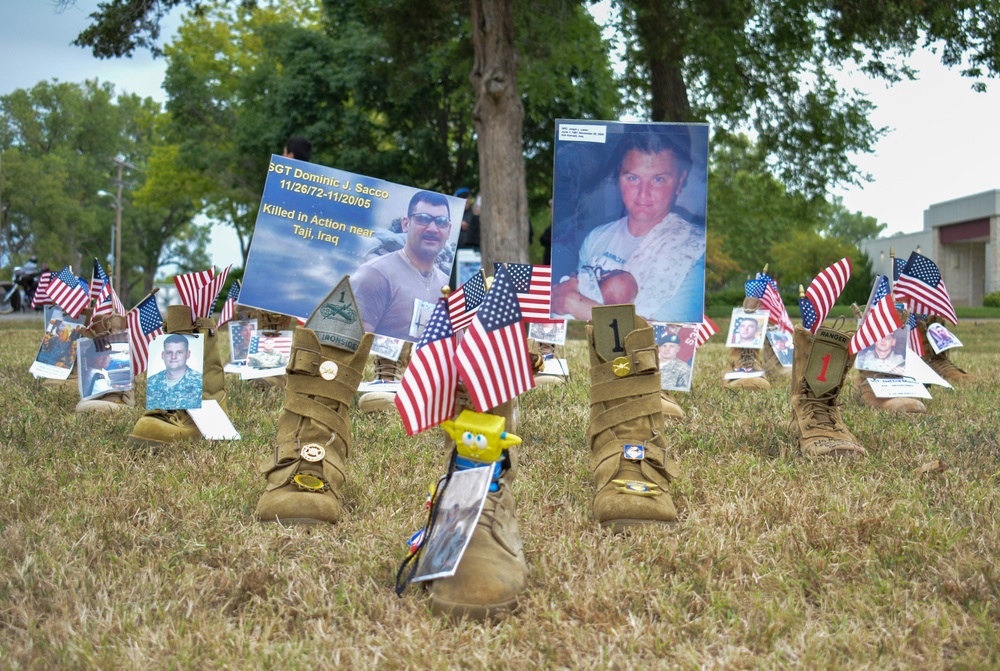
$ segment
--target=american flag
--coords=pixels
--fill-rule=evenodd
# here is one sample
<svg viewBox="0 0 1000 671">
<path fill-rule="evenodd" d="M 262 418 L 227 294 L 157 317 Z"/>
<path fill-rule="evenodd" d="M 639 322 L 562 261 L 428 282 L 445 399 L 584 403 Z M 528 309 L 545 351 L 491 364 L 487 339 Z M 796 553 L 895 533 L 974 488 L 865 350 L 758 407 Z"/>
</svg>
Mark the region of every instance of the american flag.
<svg viewBox="0 0 1000 671">
<path fill-rule="evenodd" d="M 233 265 L 230 265 L 222 272 L 214 276 L 212 280 L 206 285 L 201 288 L 198 297 L 198 301 L 195 318 L 210 318 L 219 294 Z"/>
<path fill-rule="evenodd" d="M 255 354 L 259 352 L 260 341 L 265 338 L 270 338 L 274 345 L 274 351 L 289 356 L 291 352 L 292 339 L 291 335 L 281 331 L 282 335 L 267 336 L 269 335 L 260 336 L 256 335 L 251 338 L 248 350 L 248 354 Z"/>
<path fill-rule="evenodd" d="M 105 286 L 110 284 L 110 280 L 96 257 L 95 257 L 92 278 L 89 288 L 89 299 L 99 302 L 102 300 L 101 295 L 104 290 Z"/>
<path fill-rule="evenodd" d="M 745 287 L 747 296 L 760 299 L 762 305 L 768 312 L 770 321 L 778 325 L 780 331 L 791 334 L 794 329 L 793 325 L 781 298 L 776 284 L 770 276 L 759 272 L 756 278 L 747 281 Z"/>
<path fill-rule="evenodd" d="M 823 322 L 843 290 L 851 275 L 852 267 L 850 259 L 845 257 L 821 272 L 811 283 L 804 298 L 800 298 L 800 306 L 803 316 L 803 326 L 814 333 Z"/>
<path fill-rule="evenodd" d="M 509 263 L 505 264 L 515 288 L 522 314 L 522 321 L 527 322 L 551 322 L 551 266 Z M 502 264 L 494 263 L 494 272 Z"/>
<path fill-rule="evenodd" d="M 484 273 L 480 272 L 472 276 L 460 287 L 448 296 L 448 305 L 452 327 L 455 332 L 468 328 L 471 324 L 476 312 L 484 300 L 486 292 Z"/>
<path fill-rule="evenodd" d="M 818 321 L 818 315 L 810 299 L 806 297 L 802 296 L 799 300 L 800 309 L 802 317 L 803 327 L 814 332 L 814 327 Z"/>
<path fill-rule="evenodd" d="M 459 375 L 466 387 L 477 411 L 484 412 L 534 387 L 534 383 L 526 339 L 521 321 L 521 313 L 513 283 L 507 270 L 502 267 L 497 270 L 491 287 L 478 310 L 472 324 L 457 350 L 456 357 Z"/>
<path fill-rule="evenodd" d="M 220 326 L 231 320 L 233 318 L 235 310 L 235 305 L 238 300 L 241 289 L 241 284 L 239 280 L 235 280 L 231 286 L 221 312 L 218 324 Z"/>
<path fill-rule="evenodd" d="M 710 337 L 719 331 L 719 327 L 706 315 L 705 315 L 700 325 L 698 326 L 695 345 L 696 349 L 701 347 Z"/>
<path fill-rule="evenodd" d="M 957 325 L 957 316 L 939 270 L 935 263 L 928 258 L 913 251 L 900 275 L 895 287 L 896 294 L 908 307 L 911 311 L 921 314 L 937 314 Z"/>
<path fill-rule="evenodd" d="M 455 411 L 455 394 L 458 378 L 455 360 L 456 345 L 446 302 L 442 298 L 437 304 L 402 376 L 400 389 L 395 396 L 394 402 L 403 422 L 407 435 L 413 435 L 437 425 L 453 416 Z"/>
<path fill-rule="evenodd" d="M 163 322 L 154 295 L 150 294 L 126 314 L 126 319 L 128 328 L 133 374 L 137 375 L 146 370 L 148 362 L 148 346 L 151 341 L 163 333 Z"/>
<path fill-rule="evenodd" d="M 98 296 L 94 308 L 93 315 L 94 317 L 107 314 L 116 314 L 121 315 L 125 314 L 125 309 L 111 284 L 110 280 L 103 282 L 103 287 Z"/>
<path fill-rule="evenodd" d="M 908 318 L 907 325 L 909 328 L 908 344 L 909 348 L 919 356 L 924 357 L 924 349 L 917 325 L 917 318 L 915 314 L 911 313 Z"/>
<path fill-rule="evenodd" d="M 905 260 L 893 256 L 893 282 L 898 281 L 899 278 L 906 264 Z"/>
<path fill-rule="evenodd" d="M 54 304 L 47 291 L 54 273 L 50 271 L 44 271 L 41 275 L 37 286 L 32 298 L 31 309 L 36 309 L 36 308 Z"/>
<path fill-rule="evenodd" d="M 196 319 L 198 316 L 202 293 L 203 288 L 212 281 L 214 274 L 214 269 L 211 269 L 203 271 L 183 274 L 175 276 L 174 281 L 183 304 L 192 309 L 192 318 Z"/>
<path fill-rule="evenodd" d="M 64 312 L 72 318 L 77 318 L 90 301 L 89 294 L 81 286 L 77 278 L 68 265 L 61 271 L 53 275 L 46 291 L 55 304 L 62 308 Z"/>
<path fill-rule="evenodd" d="M 872 304 L 866 312 L 860 327 L 851 339 L 849 350 L 852 355 L 857 353 L 864 349 L 873 345 L 879 340 L 903 327 L 898 315 L 887 276 L 879 276 L 876 281 L 875 293 Z"/>
</svg>

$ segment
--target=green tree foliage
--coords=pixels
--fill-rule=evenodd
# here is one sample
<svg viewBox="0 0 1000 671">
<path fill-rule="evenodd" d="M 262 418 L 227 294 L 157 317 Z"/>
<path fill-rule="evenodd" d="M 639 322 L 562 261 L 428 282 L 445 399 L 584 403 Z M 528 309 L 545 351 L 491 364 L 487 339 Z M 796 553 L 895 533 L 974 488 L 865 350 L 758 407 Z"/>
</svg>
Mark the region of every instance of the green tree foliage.
<svg viewBox="0 0 1000 671">
<path fill-rule="evenodd" d="M 782 0 L 778 2 L 750 2 L 746 0 L 615 0 L 620 12 L 619 27 L 626 44 L 626 84 L 635 110 L 648 111 L 654 121 L 706 120 L 724 130 L 752 129 L 765 153 L 775 161 L 778 177 L 792 189 L 812 195 L 824 195 L 827 185 L 864 180 L 848 157 L 853 152 L 870 152 L 885 129 L 875 129 L 867 118 L 872 106 L 858 92 L 841 89 L 832 75 L 842 66 L 856 66 L 870 75 L 892 82 L 914 75 L 905 62 L 915 49 L 929 47 L 938 51 L 944 64 L 961 67 L 962 74 L 979 80 L 1000 74 L 1000 6 L 993 0 L 954 0 L 885 2 L 877 0 Z"/>
<path fill-rule="evenodd" d="M 252 12 L 243 10 L 209 9 L 186 17 L 175 41 L 164 50 L 169 61 L 164 87 L 167 91 L 170 122 L 165 131 L 170 141 L 180 147 L 176 159 L 201 179 L 208 217 L 230 224 L 236 231 L 244 259 L 247 252 L 270 154 L 281 152 L 289 120 L 297 121 L 297 111 L 273 116 L 270 124 L 261 108 L 287 99 L 289 93 L 268 79 L 268 73 L 281 71 L 283 64 L 270 57 L 269 45 L 293 33 L 293 38 L 315 34 L 315 19 L 293 2 L 283 9 Z M 295 69 L 288 76 L 302 95 L 309 95 L 308 106 L 335 105 L 340 98 L 314 81 L 331 71 L 316 69 L 313 81 L 304 82 Z M 303 47 L 299 53 L 315 56 L 315 52 Z M 292 22 L 300 21 L 304 27 L 296 29 Z"/>
<path fill-rule="evenodd" d="M 172 264 L 181 272 L 199 271 L 210 265 L 206 251 L 211 233 L 206 223 L 195 224 L 194 218 L 203 205 L 203 195 L 208 188 L 203 176 L 193 170 L 181 159 L 179 145 L 168 143 L 163 132 L 168 123 L 166 116 L 160 116 L 153 120 L 151 139 L 143 165 L 145 178 L 134 192 L 131 214 L 133 235 L 128 239 L 128 253 L 122 255 L 131 260 L 133 269 L 132 281 L 141 287 L 143 296 L 151 290 L 158 270 L 161 266 Z"/>
<path fill-rule="evenodd" d="M 831 202 L 791 191 L 768 171 L 766 150 L 743 135 L 732 135 L 720 130 L 714 136 L 710 166 L 710 182 L 708 216 L 709 241 L 707 286 L 709 290 L 741 286 L 747 274 L 761 271 L 765 262 L 783 290 L 787 292 L 802 284 L 807 285 L 819 270 L 846 256 L 852 259 L 854 272 L 841 300 L 854 301 L 859 293 L 864 293 L 863 302 L 872 283 L 871 263 L 860 251 L 859 244 L 862 240 L 876 237 L 886 228 L 872 217 L 847 210 L 839 198 Z"/>
<path fill-rule="evenodd" d="M 712 145 L 707 229 L 719 236 L 722 252 L 737 264 L 736 278 L 730 275 L 727 279 L 743 282 L 746 273 L 760 271 L 765 263 L 770 262 L 772 271 L 780 278 L 786 271 L 770 257 L 775 245 L 788 239 L 794 232 L 811 232 L 818 229 L 823 201 L 790 192 L 768 169 L 766 151 L 758 144 L 751 143 L 746 136 L 716 132 Z"/>
<path fill-rule="evenodd" d="M 122 301 L 134 299 L 131 288 L 150 288 L 157 266 L 169 259 L 159 253 L 170 246 L 170 237 L 191 235 L 191 218 L 195 212 L 185 184 L 175 179 L 164 185 L 161 199 L 145 199 L 138 196 L 153 180 L 146 161 L 155 148 L 163 144 L 162 135 L 157 132 L 162 114 L 156 101 L 132 95 L 115 96 L 113 84 L 89 81 L 82 84 L 43 82 L 28 90 L 18 90 L 0 99 L 0 149 L 3 153 L 4 194 L 2 215 L 4 243 L 9 262 L 16 265 L 32 254 L 55 269 L 70 264 L 77 273 L 89 277 L 94 257 L 107 264 L 111 250 L 111 236 L 115 223 L 114 198 L 98 195 L 98 191 L 117 192 L 116 158 L 131 166 L 123 172 L 122 207 Z M 165 217 L 177 220 L 170 228 L 159 224 Z M 139 250 L 152 247 L 151 258 L 144 258 Z M 168 174 L 159 171 L 159 180 L 170 179 Z"/>
<path fill-rule="evenodd" d="M 292 134 L 304 134 L 314 142 L 316 162 L 404 183 L 449 192 L 460 186 L 479 188 L 480 158 L 476 149 L 475 108 L 483 94 L 469 85 L 475 54 L 468 3 L 451 0 L 389 2 L 385 0 L 324 0 L 322 16 L 315 15 L 315 3 L 305 0 L 292 4 L 216 2 L 187 16 L 178 41 L 164 49 L 170 61 L 166 86 L 183 156 L 205 172 L 214 171 L 218 189 L 210 197 L 210 214 L 233 224 L 246 251 L 267 158 Z M 617 94 L 598 26 L 580 4 L 563 0 L 514 14 L 516 43 L 518 91 L 524 115 L 523 133 L 504 142 L 523 142 L 529 202 L 536 210 L 545 207 L 551 191 L 552 142 L 555 118 L 607 118 L 617 116 Z M 147 24 L 174 7 L 197 5 L 189 0 L 114 0 L 114 7 L 103 7 L 76 43 L 92 47 L 98 56 L 120 56 L 148 46 L 156 37 Z M 515 222 L 506 220 L 499 224 L 516 257 L 526 258 L 527 236 L 506 235 Z M 513 202 L 505 187 L 484 187 L 487 198 Z M 484 204 L 483 227 L 490 227 L 489 208 Z M 115 23 L 123 13 L 134 19 L 128 24 Z M 508 6 L 509 0 L 493 0 L 485 5 Z"/>
<path fill-rule="evenodd" d="M 0 98 L 0 149 L 3 153 L 4 195 L 2 206 L 4 245 L 11 263 L 18 263 L 33 253 L 53 267 L 71 264 L 78 273 L 92 256 L 106 257 L 110 242 L 110 218 L 96 194 L 98 190 L 107 188 L 113 165 L 112 159 L 120 151 L 119 134 L 122 128 L 120 110 L 114 103 L 112 85 L 88 81 L 84 85 L 43 81 L 31 89 L 20 89 Z"/>
</svg>

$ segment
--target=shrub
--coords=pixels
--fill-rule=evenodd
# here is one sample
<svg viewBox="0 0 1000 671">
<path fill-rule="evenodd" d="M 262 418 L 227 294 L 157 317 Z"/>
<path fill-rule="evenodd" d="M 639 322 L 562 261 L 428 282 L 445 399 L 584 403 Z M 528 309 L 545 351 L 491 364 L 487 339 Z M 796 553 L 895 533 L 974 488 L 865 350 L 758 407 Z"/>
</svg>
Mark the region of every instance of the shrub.
<svg viewBox="0 0 1000 671">
<path fill-rule="evenodd" d="M 983 300 L 983 305 L 986 307 L 996 307 L 1000 308 L 1000 291 L 996 291 L 986 295 Z"/>
</svg>

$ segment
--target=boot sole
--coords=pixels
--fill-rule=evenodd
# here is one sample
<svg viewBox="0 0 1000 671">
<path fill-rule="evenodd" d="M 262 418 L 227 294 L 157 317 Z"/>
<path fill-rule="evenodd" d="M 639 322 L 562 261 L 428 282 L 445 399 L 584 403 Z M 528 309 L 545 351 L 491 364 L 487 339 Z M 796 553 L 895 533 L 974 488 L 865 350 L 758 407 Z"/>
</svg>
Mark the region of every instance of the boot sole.
<svg viewBox="0 0 1000 671">
<path fill-rule="evenodd" d="M 258 523 L 267 524 L 296 525 L 307 525 L 330 524 L 336 523 L 323 520 L 319 520 L 310 518 L 271 518 L 265 519 L 257 517 Z"/>
<path fill-rule="evenodd" d="M 146 437 L 138 436 L 133 434 L 129 434 L 126 441 L 127 444 L 136 447 L 159 447 L 178 444 L 186 441 L 193 440 L 193 437 L 187 437 L 172 441 L 162 441 Z"/>
<path fill-rule="evenodd" d="M 447 602 L 436 598 L 432 596 L 430 600 L 431 609 L 434 614 L 456 620 L 467 619 L 475 621 L 484 621 L 513 611 L 517 604 L 517 596 L 505 602 L 494 604 L 472 604 Z"/>
<path fill-rule="evenodd" d="M 636 526 L 645 526 L 654 525 L 671 527 L 677 525 L 677 520 L 666 521 L 664 520 L 626 519 L 620 519 L 618 520 L 610 520 L 599 523 L 602 529 L 611 529 L 613 533 L 620 533 L 630 529 Z"/>
<path fill-rule="evenodd" d="M 127 438 L 127 444 L 139 447 L 155 447 L 170 444 L 168 443 L 130 434 Z"/>
</svg>

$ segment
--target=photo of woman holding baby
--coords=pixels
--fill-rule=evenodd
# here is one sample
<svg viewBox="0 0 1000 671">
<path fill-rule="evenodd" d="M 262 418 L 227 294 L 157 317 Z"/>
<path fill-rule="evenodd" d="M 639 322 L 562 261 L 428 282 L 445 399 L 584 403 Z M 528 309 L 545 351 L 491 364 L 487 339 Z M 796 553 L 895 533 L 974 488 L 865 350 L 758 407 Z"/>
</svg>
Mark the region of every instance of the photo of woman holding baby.
<svg viewBox="0 0 1000 671">
<path fill-rule="evenodd" d="M 705 201 L 704 166 L 707 159 L 707 127 L 697 124 L 626 124 L 610 122 L 558 122 L 553 225 L 553 271 L 552 316 L 588 320 L 593 306 L 633 302 L 637 314 L 652 321 L 701 322 L 704 296 L 705 229 L 704 222 Z M 594 124 L 602 124 L 603 135 L 594 131 Z M 581 142 L 579 136 L 604 139 Z M 594 200 L 603 201 L 603 207 L 592 207 Z M 683 199 L 690 189 L 691 198 Z"/>
</svg>

